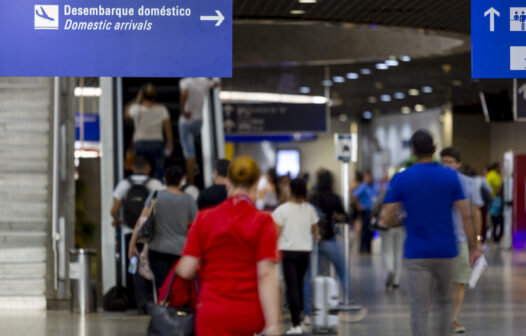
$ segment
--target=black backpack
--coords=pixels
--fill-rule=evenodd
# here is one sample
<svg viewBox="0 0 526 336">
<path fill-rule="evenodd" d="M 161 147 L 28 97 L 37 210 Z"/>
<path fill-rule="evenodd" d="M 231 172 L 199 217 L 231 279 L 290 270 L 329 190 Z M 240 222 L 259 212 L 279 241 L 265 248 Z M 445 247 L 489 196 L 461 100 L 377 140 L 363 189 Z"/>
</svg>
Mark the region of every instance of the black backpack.
<svg viewBox="0 0 526 336">
<path fill-rule="evenodd" d="M 142 183 L 134 183 L 132 179 L 128 177 L 128 180 L 131 185 L 131 187 L 127 194 L 126 198 L 124 200 L 123 204 L 124 222 L 129 228 L 134 229 L 136 223 L 141 214 L 145 203 L 150 193 L 146 186 L 149 180 L 149 179 Z"/>
</svg>

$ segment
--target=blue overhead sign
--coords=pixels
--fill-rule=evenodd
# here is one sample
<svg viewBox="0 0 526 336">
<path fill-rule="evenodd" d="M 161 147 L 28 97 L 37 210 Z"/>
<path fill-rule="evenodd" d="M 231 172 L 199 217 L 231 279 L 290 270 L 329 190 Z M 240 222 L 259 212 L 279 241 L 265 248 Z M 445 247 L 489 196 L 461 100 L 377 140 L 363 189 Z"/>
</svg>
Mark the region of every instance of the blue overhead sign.
<svg viewBox="0 0 526 336">
<path fill-rule="evenodd" d="M 472 48 L 472 78 L 526 78 L 526 2 L 522 0 L 472 0 L 471 5 L 472 24 L 471 28 Z"/>
<path fill-rule="evenodd" d="M 76 76 L 155 77 L 232 77 L 232 0 L 0 0 L 0 76 Z"/>
</svg>

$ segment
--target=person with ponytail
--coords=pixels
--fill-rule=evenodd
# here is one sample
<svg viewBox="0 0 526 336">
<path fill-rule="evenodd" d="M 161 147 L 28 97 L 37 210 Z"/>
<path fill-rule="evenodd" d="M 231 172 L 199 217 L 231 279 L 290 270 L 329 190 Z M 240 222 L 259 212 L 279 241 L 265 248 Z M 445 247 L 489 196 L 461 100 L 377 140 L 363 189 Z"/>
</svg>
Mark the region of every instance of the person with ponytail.
<svg viewBox="0 0 526 336">
<path fill-rule="evenodd" d="M 145 157 L 151 164 L 153 176 L 161 181 L 164 177 L 165 159 L 166 155 L 170 155 L 173 151 L 173 135 L 169 112 L 165 106 L 156 102 L 157 94 L 153 85 L 150 83 L 143 86 L 139 91 L 137 98 L 126 106 L 125 111 L 125 119 L 132 119 L 134 124 L 133 147 L 136 156 Z M 164 143 L 163 130 L 166 136 L 166 144 Z"/>
<path fill-rule="evenodd" d="M 186 279 L 193 279 L 200 267 L 200 284 L 199 303 L 196 316 L 196 336 L 246 336 L 261 333 L 268 336 L 281 334 L 278 284 L 276 274 L 276 264 L 278 260 L 277 242 L 278 238 L 276 225 L 270 215 L 258 211 L 254 206 L 260 172 L 256 163 L 250 157 L 238 157 L 231 162 L 228 171 L 227 189 L 230 197 L 219 206 L 199 212 L 197 217 L 190 230 L 182 258 L 176 270 L 177 274 Z"/>
</svg>

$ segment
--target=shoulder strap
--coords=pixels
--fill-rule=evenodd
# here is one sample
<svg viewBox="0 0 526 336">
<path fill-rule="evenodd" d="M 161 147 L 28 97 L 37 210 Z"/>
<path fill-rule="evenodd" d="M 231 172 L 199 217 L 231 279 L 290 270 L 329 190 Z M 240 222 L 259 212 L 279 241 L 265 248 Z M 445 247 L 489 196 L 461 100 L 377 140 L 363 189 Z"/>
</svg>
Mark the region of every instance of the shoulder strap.
<svg viewBox="0 0 526 336">
<path fill-rule="evenodd" d="M 150 214 L 153 214 L 155 217 L 155 211 L 157 207 L 157 195 L 159 191 L 160 190 L 156 190 L 153 192 L 152 203 L 150 206 Z"/>
<path fill-rule="evenodd" d="M 170 282 L 166 292 L 165 296 L 161 302 L 161 305 L 165 305 L 169 304 L 169 300 L 173 287 L 176 277 L 177 277 L 176 268 L 175 268 L 170 279 Z M 197 280 L 197 276 L 194 278 L 192 282 L 197 293 L 199 293 L 199 285 Z M 181 261 L 182 257 L 179 259 L 179 263 Z"/>
<path fill-rule="evenodd" d="M 169 285 L 167 289 L 165 296 L 161 302 L 162 305 L 165 305 L 169 303 L 169 300 L 170 296 L 176 276 L 177 276 L 176 269 L 174 269 L 174 270 L 171 277 Z"/>
</svg>

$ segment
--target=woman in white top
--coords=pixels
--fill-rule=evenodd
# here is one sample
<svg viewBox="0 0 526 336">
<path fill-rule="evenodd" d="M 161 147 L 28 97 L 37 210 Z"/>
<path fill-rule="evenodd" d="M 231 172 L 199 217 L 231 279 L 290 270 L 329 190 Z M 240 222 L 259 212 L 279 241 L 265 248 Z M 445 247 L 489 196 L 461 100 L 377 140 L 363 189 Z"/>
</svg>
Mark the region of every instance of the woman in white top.
<svg viewBox="0 0 526 336">
<path fill-rule="evenodd" d="M 287 299 L 292 318 L 292 327 L 286 334 L 302 334 L 302 329 L 300 323 L 300 313 L 303 306 L 303 284 L 305 276 L 309 266 L 310 254 L 313 244 L 314 238 L 318 239 L 318 230 L 317 225 L 319 218 L 314 207 L 307 200 L 307 193 L 306 182 L 302 179 L 295 179 L 290 182 L 291 196 L 291 201 L 283 204 L 276 209 L 272 214 L 273 219 L 280 228 L 279 249 L 282 253 L 282 262 L 287 294 Z"/>
<path fill-rule="evenodd" d="M 125 110 L 125 118 L 133 120 L 135 129 L 133 139 L 135 152 L 136 156 L 146 157 L 152 166 L 153 176 L 161 181 L 164 175 L 165 156 L 170 155 L 173 151 L 173 134 L 168 110 L 164 105 L 156 103 L 156 91 L 152 84 L 147 84 L 141 88 L 135 101 L 128 105 Z M 166 146 L 163 140 L 163 129 L 166 136 Z"/>
<path fill-rule="evenodd" d="M 270 212 L 274 210 L 279 204 L 279 198 L 278 177 L 275 168 L 270 168 L 267 172 L 261 179 L 259 183 L 258 188 L 256 203 L 256 207 L 261 211 Z"/>
</svg>

